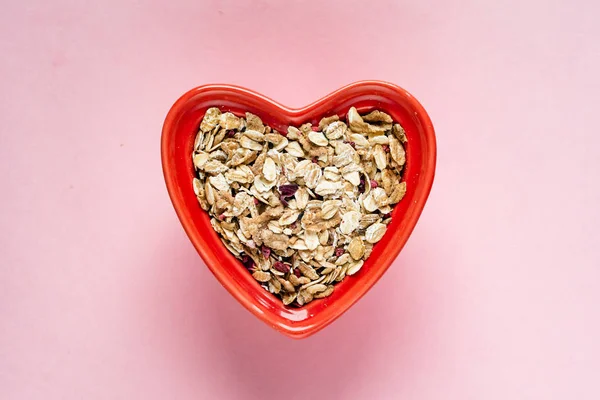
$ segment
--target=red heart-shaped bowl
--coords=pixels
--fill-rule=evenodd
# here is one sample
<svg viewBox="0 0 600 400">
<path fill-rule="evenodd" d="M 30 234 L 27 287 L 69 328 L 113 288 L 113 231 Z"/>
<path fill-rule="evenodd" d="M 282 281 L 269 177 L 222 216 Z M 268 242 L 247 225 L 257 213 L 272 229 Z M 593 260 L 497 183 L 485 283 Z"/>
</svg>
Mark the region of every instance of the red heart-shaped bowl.
<svg viewBox="0 0 600 400">
<path fill-rule="evenodd" d="M 362 81 L 344 87 L 303 108 L 290 109 L 264 96 L 241 87 L 214 84 L 195 88 L 183 95 L 172 107 L 167 116 L 163 127 L 161 149 L 163 171 L 168 191 L 177 214 L 188 236 L 200 255 L 217 279 L 241 304 L 256 316 L 277 330 L 293 338 L 306 337 L 325 327 L 347 310 L 373 286 L 390 266 L 406 242 L 417 222 L 430 192 L 435 172 L 436 150 L 434 131 L 431 121 L 421 104 L 405 90 L 390 83 L 375 81 Z M 194 140 L 200 123 L 206 110 L 212 106 L 241 115 L 248 111 L 257 115 L 267 124 L 281 132 L 286 132 L 289 125 L 299 126 L 307 121 L 317 125 L 321 117 L 337 114 L 342 118 L 353 105 L 362 113 L 376 108 L 388 113 L 405 128 L 408 141 L 406 148 L 407 164 L 403 175 L 408 187 L 405 197 L 393 210 L 392 220 L 383 239 L 377 244 L 359 272 L 337 284 L 332 295 L 324 299 L 316 300 L 300 308 L 284 306 L 280 300 L 260 287 L 244 267 L 224 246 L 211 226 L 208 215 L 200 208 L 192 187 L 194 172 L 191 155 Z"/>
</svg>

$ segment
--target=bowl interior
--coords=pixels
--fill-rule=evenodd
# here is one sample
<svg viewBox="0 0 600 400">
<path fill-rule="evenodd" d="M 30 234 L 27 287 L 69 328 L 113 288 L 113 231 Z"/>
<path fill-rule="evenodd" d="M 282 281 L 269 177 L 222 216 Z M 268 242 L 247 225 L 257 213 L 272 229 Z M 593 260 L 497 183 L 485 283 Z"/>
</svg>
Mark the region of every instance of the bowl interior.
<svg viewBox="0 0 600 400">
<path fill-rule="evenodd" d="M 163 170 L 170 196 L 182 224 L 195 247 L 215 276 L 236 299 L 257 316 L 275 328 L 292 337 L 305 337 L 321 329 L 340 315 L 359 299 L 379 279 L 401 250 L 413 229 L 425 203 L 432 184 L 435 165 L 435 141 L 432 124 L 422 106 L 406 91 L 392 84 L 371 81 L 356 83 L 341 89 L 302 109 L 290 109 L 247 89 L 226 85 L 208 85 L 191 90 L 176 102 L 167 116 L 163 130 L 162 145 Z M 316 300 L 300 308 L 284 306 L 280 300 L 263 289 L 240 263 L 224 246 L 210 224 L 208 215 L 198 205 L 192 186 L 194 171 L 191 157 L 193 144 L 198 128 L 206 110 L 214 106 L 241 116 L 247 111 L 257 114 L 264 123 L 281 132 L 286 132 L 289 125 L 298 126 L 306 122 L 317 124 L 322 117 L 337 114 L 343 118 L 350 107 L 355 105 L 360 113 L 376 109 L 385 111 L 404 127 L 408 140 L 406 145 L 407 161 L 403 177 L 407 184 L 407 194 L 392 212 L 392 220 L 384 237 L 375 247 L 359 273 L 336 284 L 334 294 L 324 299 Z"/>
</svg>

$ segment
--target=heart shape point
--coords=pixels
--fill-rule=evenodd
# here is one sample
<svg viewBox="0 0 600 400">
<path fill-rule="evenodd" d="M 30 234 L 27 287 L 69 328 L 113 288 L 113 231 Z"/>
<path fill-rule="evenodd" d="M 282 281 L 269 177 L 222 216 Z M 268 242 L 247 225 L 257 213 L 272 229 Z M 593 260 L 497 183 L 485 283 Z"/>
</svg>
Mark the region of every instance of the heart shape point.
<svg viewBox="0 0 600 400">
<path fill-rule="evenodd" d="M 361 81 L 346 86 L 305 107 L 297 109 L 288 108 L 264 96 L 244 88 L 230 85 L 205 85 L 190 90 L 174 103 L 165 120 L 161 141 L 162 167 L 167 188 L 177 214 L 189 238 L 208 267 L 223 286 L 246 308 L 261 320 L 289 337 L 300 338 L 312 335 L 332 322 L 352 306 L 377 282 L 394 261 L 411 234 L 424 207 L 432 185 L 435 172 L 436 146 L 433 126 L 426 112 L 419 102 L 405 90 L 393 84 L 379 81 Z M 215 106 L 238 115 L 248 111 L 259 116 L 265 124 L 283 133 L 289 125 L 298 126 L 306 122 L 317 124 L 322 117 L 337 114 L 343 117 L 352 105 L 362 113 L 374 109 L 379 109 L 389 114 L 404 127 L 408 140 L 406 147 L 407 164 L 404 173 L 407 189 L 404 199 L 394 207 L 391 222 L 384 237 L 374 248 L 361 270 L 355 275 L 340 282 L 331 296 L 310 303 L 300 308 L 284 306 L 280 300 L 263 289 L 240 263 L 225 247 L 212 227 L 208 214 L 200 208 L 192 187 L 194 172 L 191 154 L 198 127 L 207 109 Z"/>
</svg>

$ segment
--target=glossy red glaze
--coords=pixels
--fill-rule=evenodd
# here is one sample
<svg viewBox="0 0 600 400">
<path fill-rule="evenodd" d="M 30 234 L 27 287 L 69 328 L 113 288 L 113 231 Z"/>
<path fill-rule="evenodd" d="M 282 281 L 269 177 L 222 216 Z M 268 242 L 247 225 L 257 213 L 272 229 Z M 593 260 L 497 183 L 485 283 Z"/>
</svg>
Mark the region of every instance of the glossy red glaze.
<svg viewBox="0 0 600 400">
<path fill-rule="evenodd" d="M 405 90 L 393 84 L 377 81 L 363 81 L 348 85 L 303 108 L 290 109 L 264 96 L 243 88 L 229 85 L 208 85 L 195 88 L 183 95 L 171 108 L 164 123 L 161 148 L 163 171 L 168 191 L 179 219 L 197 251 L 218 280 L 242 305 L 259 318 L 277 330 L 293 338 L 303 338 L 315 333 L 336 319 L 356 302 L 378 281 L 400 252 L 416 224 L 430 192 L 435 172 L 436 150 L 434 130 L 428 115 L 418 101 Z M 360 272 L 336 285 L 334 293 L 326 299 L 316 300 L 301 308 L 285 307 L 280 300 L 261 288 L 239 261 L 224 247 L 210 224 L 207 213 L 199 207 L 192 188 L 193 170 L 191 152 L 198 127 L 206 109 L 213 106 L 240 115 L 248 111 L 260 116 L 264 122 L 280 132 L 286 132 L 288 125 L 298 126 L 305 122 L 317 124 L 321 117 L 337 114 L 343 117 L 351 106 L 356 106 L 360 113 L 379 108 L 388 113 L 405 128 L 408 141 L 406 148 L 407 160 L 404 178 L 407 183 L 407 195 L 392 211 L 392 221 L 383 239 L 376 246 Z"/>
</svg>

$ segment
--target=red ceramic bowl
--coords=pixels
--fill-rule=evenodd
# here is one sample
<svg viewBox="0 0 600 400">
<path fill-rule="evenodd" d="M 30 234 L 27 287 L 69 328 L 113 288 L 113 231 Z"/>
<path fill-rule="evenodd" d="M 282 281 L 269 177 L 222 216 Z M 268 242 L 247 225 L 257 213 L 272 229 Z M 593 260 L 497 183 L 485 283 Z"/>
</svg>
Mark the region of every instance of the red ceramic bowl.
<svg viewBox="0 0 600 400">
<path fill-rule="evenodd" d="M 293 338 L 302 338 L 313 334 L 331 323 L 363 296 L 381 277 L 397 256 L 409 237 L 423 209 L 433 182 L 436 157 L 436 146 L 433 126 L 426 112 L 419 102 L 405 90 L 393 84 L 376 81 L 363 81 L 348 85 L 303 108 L 290 109 L 264 96 L 244 88 L 228 85 L 208 85 L 195 88 L 183 95 L 171 108 L 164 123 L 161 148 L 163 171 L 168 191 L 179 219 L 197 251 L 220 283 L 245 307 L 256 316 L 277 330 Z M 248 111 L 260 116 L 264 122 L 280 132 L 286 132 L 289 125 L 298 126 L 305 122 L 317 124 L 321 117 L 337 114 L 344 117 L 351 106 L 356 106 L 360 113 L 376 108 L 388 113 L 405 128 L 408 141 L 406 148 L 407 164 L 404 175 L 407 186 L 406 196 L 393 210 L 391 223 L 384 237 L 374 248 L 371 255 L 358 273 L 336 285 L 334 293 L 329 297 L 314 301 L 300 308 L 284 306 L 280 300 L 261 288 L 239 261 L 226 249 L 209 223 L 209 217 L 198 205 L 192 186 L 194 174 L 191 154 L 196 133 L 206 110 L 212 106 L 241 115 Z"/>
</svg>

